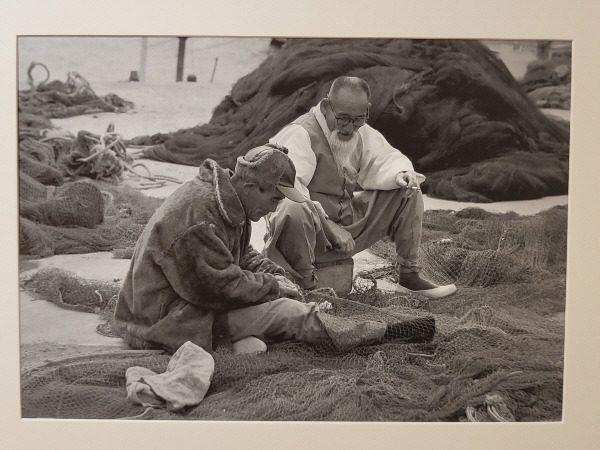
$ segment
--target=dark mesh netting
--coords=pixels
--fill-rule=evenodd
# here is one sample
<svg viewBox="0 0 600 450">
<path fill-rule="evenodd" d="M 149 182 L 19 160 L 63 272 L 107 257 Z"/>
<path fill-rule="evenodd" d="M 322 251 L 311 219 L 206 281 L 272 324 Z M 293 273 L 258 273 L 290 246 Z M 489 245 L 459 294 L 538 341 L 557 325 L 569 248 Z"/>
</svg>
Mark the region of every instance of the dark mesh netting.
<svg viewBox="0 0 600 450">
<path fill-rule="evenodd" d="M 94 355 L 81 359 L 60 361 L 22 373 L 23 416 L 30 417 L 76 418 L 119 418 L 213 420 L 407 421 L 561 421 L 564 359 L 566 236 L 567 208 L 557 208 L 534 215 L 492 214 L 475 209 L 453 213 L 427 210 L 424 221 L 423 270 L 425 276 L 458 283 L 458 293 L 443 299 L 430 300 L 420 296 L 386 292 L 377 288 L 377 279 L 390 274 L 392 269 L 356 274 L 353 291 L 344 299 L 327 289 L 304 293 L 304 300 L 318 303 L 331 343 L 313 346 L 292 342 L 270 345 L 265 354 L 235 355 L 220 349 L 215 355 L 215 370 L 208 393 L 199 405 L 176 413 L 160 409 L 147 409 L 127 402 L 124 373 L 129 366 L 142 366 L 161 374 L 166 368 L 170 356 L 138 352 L 110 355 Z M 104 331 L 110 334 L 110 320 L 117 284 L 86 281 L 67 273 L 41 269 L 26 286 L 54 299 L 88 305 L 106 320 Z M 393 260 L 393 244 L 381 241 L 372 251 Z"/>
<path fill-rule="evenodd" d="M 24 152 L 19 152 L 19 168 L 20 172 L 24 173 L 45 185 L 61 185 L 64 181 L 64 174 L 57 168 L 42 162 Z"/>
<path fill-rule="evenodd" d="M 490 286 L 505 283 L 525 282 L 538 280 L 558 274 L 564 275 L 566 266 L 566 235 L 567 213 L 566 207 L 558 207 L 531 217 L 514 217 L 510 214 L 492 215 L 485 220 L 456 217 L 452 218 L 455 233 L 447 238 L 428 241 L 421 248 L 420 261 L 427 276 L 440 283 L 452 282 L 463 286 Z"/>
<path fill-rule="evenodd" d="M 123 393 L 125 386 L 125 370 L 132 365 L 142 365 L 158 372 L 165 371 L 169 357 L 155 352 L 123 351 L 110 353 L 91 355 L 58 361 L 52 364 L 48 364 L 36 369 L 30 369 L 22 373 L 22 417 L 87 418 L 103 419 L 136 415 L 140 413 L 139 406 L 128 403 Z"/>
<path fill-rule="evenodd" d="M 533 61 L 528 64 L 527 71 L 520 82 L 526 92 L 531 93 L 543 88 L 563 86 L 569 89 L 567 100 L 568 104 L 557 104 L 552 106 L 568 109 L 570 105 L 571 64 L 571 56 L 563 58 L 543 58 Z"/>
<path fill-rule="evenodd" d="M 439 284 L 455 283 L 460 286 L 490 286 L 508 283 L 532 282 L 559 275 L 564 276 L 566 268 L 566 248 L 567 208 L 560 206 L 540 213 L 534 216 L 519 216 L 514 213 L 494 214 L 475 208 L 470 208 L 456 213 L 445 211 L 425 211 L 423 227 L 424 233 L 423 242 L 419 251 L 419 262 L 425 277 Z M 388 239 L 372 246 L 372 251 L 391 262 L 395 259 L 394 245 Z M 372 279 L 394 274 L 394 268 L 389 266 L 367 276 Z"/>
<path fill-rule="evenodd" d="M 55 80 L 47 82 L 50 76 L 49 71 L 43 63 L 32 62 L 28 70 L 30 90 L 19 90 L 19 112 L 36 115 L 47 118 L 59 118 L 101 112 L 125 112 L 133 108 L 133 103 L 127 101 L 112 93 L 102 96 L 96 94 L 87 80 L 77 72 L 68 72 L 66 82 Z M 35 86 L 31 77 L 31 70 L 37 66 L 41 66 L 47 71 L 48 77 L 45 81 Z"/>
<path fill-rule="evenodd" d="M 569 124 L 545 116 L 528 96 L 496 54 L 478 40 L 404 39 L 326 39 L 287 39 L 284 46 L 272 54 L 256 69 L 238 80 L 216 108 L 209 123 L 168 134 L 161 133 L 133 138 L 132 144 L 150 146 L 142 152 L 148 158 L 181 164 L 197 165 L 207 158 L 215 159 L 222 167 L 234 168 L 236 158 L 256 146 L 264 144 L 286 125 L 308 110 L 326 96 L 334 79 L 342 75 L 362 77 L 371 87 L 369 124 L 413 162 L 415 170 L 428 176 L 421 187 L 429 196 L 452 200 L 475 202 L 519 200 L 566 194 L 568 190 Z"/>
<path fill-rule="evenodd" d="M 45 186 L 26 175 L 21 174 L 19 187 L 20 203 L 19 249 L 21 254 L 31 257 L 42 257 L 58 254 L 88 253 L 102 251 L 113 251 L 115 257 L 130 257 L 137 240 L 151 216 L 163 200 L 145 196 L 134 189 L 91 180 L 69 182 L 59 187 Z"/>
<path fill-rule="evenodd" d="M 23 287 L 47 300 L 67 308 L 87 312 L 99 312 L 104 309 L 113 307 L 120 289 L 120 284 L 113 282 L 108 282 L 83 279 L 72 273 L 58 268 L 49 267 L 38 270 L 32 277 L 21 282 Z"/>
<path fill-rule="evenodd" d="M 201 420 L 421 421 L 500 420 L 532 421 L 561 419 L 564 319 L 562 315 L 515 314 L 518 310 L 491 304 L 506 292 L 477 288 L 477 294 L 471 291 L 466 294 L 469 304 L 455 296 L 444 305 L 448 312 L 436 312 L 435 302 L 394 294 L 386 294 L 374 289 L 357 290 L 345 300 L 320 292 L 313 293 L 306 299 L 320 303 L 326 321 L 335 327 L 336 319 L 351 318 L 360 323 L 381 324 L 391 332 L 382 339 L 357 345 L 341 326 L 334 345 L 310 346 L 294 342 L 272 345 L 265 354 L 235 356 L 222 350 L 215 354 L 215 370 L 208 393 L 199 405 L 176 413 L 161 409 L 149 409 L 127 402 L 124 371 L 131 366 L 146 367 L 158 373 L 165 372 L 170 356 L 133 352 L 124 357 L 118 354 L 91 356 L 81 359 L 62 361 L 22 373 L 23 417 L 82 418 L 123 418 Z M 486 415 L 484 406 L 492 395 L 498 416 Z M 434 316 L 437 333 L 431 335 Z M 369 337 L 370 330 L 366 329 L 363 337 Z"/>
<path fill-rule="evenodd" d="M 98 225 L 103 221 L 105 208 L 109 206 L 110 196 L 105 200 L 99 188 L 94 184 L 84 181 L 75 181 L 61 186 L 37 198 L 26 201 L 23 197 L 29 195 L 24 192 L 19 204 L 20 216 L 38 222 L 54 226 L 78 226 L 88 228 L 92 228 Z M 31 188 L 31 183 L 24 182 L 25 192 Z M 37 189 L 41 190 L 39 184 Z"/>
<path fill-rule="evenodd" d="M 55 81 L 34 86 L 30 78 L 31 89 L 19 92 L 19 252 L 27 258 L 39 258 L 53 255 L 112 251 L 116 258 L 130 258 L 137 240 L 147 222 L 163 200 L 148 197 L 133 189 L 116 185 L 125 170 L 152 181 L 154 187 L 168 182 L 182 183 L 169 177 L 152 175 L 148 170 L 140 172 L 135 168 L 144 165 L 134 163 L 119 135 L 115 133 L 112 124 L 102 136 L 82 130 L 75 136 L 54 127 L 48 118 L 102 111 L 123 112 L 134 106 L 111 93 L 99 98 L 85 79 L 75 72 L 70 72 L 66 83 Z M 36 66 L 46 67 L 39 63 L 32 63 L 28 73 Z"/>
</svg>

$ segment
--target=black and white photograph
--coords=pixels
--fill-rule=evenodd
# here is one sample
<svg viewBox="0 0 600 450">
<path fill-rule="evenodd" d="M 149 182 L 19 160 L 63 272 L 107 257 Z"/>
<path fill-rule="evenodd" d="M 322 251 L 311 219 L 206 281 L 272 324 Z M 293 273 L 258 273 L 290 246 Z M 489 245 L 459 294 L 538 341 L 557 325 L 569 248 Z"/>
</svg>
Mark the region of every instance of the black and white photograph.
<svg viewBox="0 0 600 450">
<path fill-rule="evenodd" d="M 3 295 L 2 447 L 18 449 L 182 448 L 225 449 L 506 448 L 595 449 L 598 395 L 597 258 L 597 140 L 597 31 L 593 21 L 600 10 L 592 1 L 568 5 L 555 0 L 422 2 L 272 1 L 75 2 L 26 0 L 8 9 L 0 47 L 4 56 L 3 185 Z"/>
<path fill-rule="evenodd" d="M 19 228 L 22 391 L 22 414 L 24 418 L 285 421 L 502 422 L 562 421 L 572 42 L 556 40 L 499 40 L 101 36 L 22 36 L 18 37 L 19 103 Z"/>
</svg>

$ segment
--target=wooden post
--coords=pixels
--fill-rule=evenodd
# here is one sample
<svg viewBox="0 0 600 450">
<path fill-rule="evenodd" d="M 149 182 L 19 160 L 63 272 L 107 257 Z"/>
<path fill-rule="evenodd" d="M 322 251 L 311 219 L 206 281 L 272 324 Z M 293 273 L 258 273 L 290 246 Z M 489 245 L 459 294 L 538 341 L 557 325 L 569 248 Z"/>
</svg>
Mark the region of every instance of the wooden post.
<svg viewBox="0 0 600 450">
<path fill-rule="evenodd" d="M 217 58 L 216 56 L 215 61 L 212 74 L 210 81 L 212 83 L 213 81 L 217 66 L 218 60 L 218 56 Z"/>
<path fill-rule="evenodd" d="M 146 37 L 142 37 L 141 46 L 140 64 L 139 71 L 139 77 L 142 82 L 146 81 L 146 70 L 147 48 L 147 42 L 148 38 Z"/>
<path fill-rule="evenodd" d="M 179 41 L 178 55 L 177 64 L 177 68 L 176 81 L 179 82 L 183 80 L 184 58 L 185 52 L 185 48 L 187 37 L 178 37 Z"/>
</svg>

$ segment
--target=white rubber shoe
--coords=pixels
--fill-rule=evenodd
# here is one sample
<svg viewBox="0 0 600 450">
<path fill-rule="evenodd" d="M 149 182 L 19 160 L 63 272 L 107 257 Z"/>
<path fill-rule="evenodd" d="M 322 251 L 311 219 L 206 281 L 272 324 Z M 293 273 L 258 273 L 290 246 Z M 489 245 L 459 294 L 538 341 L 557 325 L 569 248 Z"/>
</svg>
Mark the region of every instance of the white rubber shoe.
<svg viewBox="0 0 600 450">
<path fill-rule="evenodd" d="M 411 293 L 421 295 L 426 297 L 430 299 L 437 299 L 441 298 L 446 297 L 456 292 L 457 288 L 454 284 L 449 285 L 439 286 L 434 288 L 422 290 L 412 290 L 404 287 L 400 285 L 397 285 L 396 291 L 403 293 Z"/>
<path fill-rule="evenodd" d="M 415 272 L 409 272 L 407 273 L 398 273 L 398 286 L 397 291 L 407 293 L 405 292 L 421 295 L 431 299 L 439 299 L 450 295 L 457 291 L 455 284 L 440 286 L 438 286 L 420 277 L 419 273 Z"/>
</svg>

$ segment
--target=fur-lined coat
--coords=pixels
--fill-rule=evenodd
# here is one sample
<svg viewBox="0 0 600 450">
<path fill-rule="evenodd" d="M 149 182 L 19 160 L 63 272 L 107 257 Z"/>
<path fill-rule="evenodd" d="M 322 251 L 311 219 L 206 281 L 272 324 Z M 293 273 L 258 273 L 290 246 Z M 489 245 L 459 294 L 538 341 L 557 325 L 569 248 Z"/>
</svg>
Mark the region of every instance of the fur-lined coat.
<svg viewBox="0 0 600 450">
<path fill-rule="evenodd" d="M 227 311 L 262 303 L 279 297 L 279 285 L 273 274 L 283 273 L 283 269 L 260 254 L 249 245 L 251 226 L 240 201 L 230 181 L 231 172 L 223 169 L 208 158 L 200 167 L 198 176 L 181 187 L 160 206 L 150 220 L 137 243 L 129 271 L 120 292 L 115 312 L 115 329 L 132 348 L 162 348 L 173 353 L 188 340 L 210 352 L 219 338 L 229 338 L 225 317 Z"/>
</svg>

